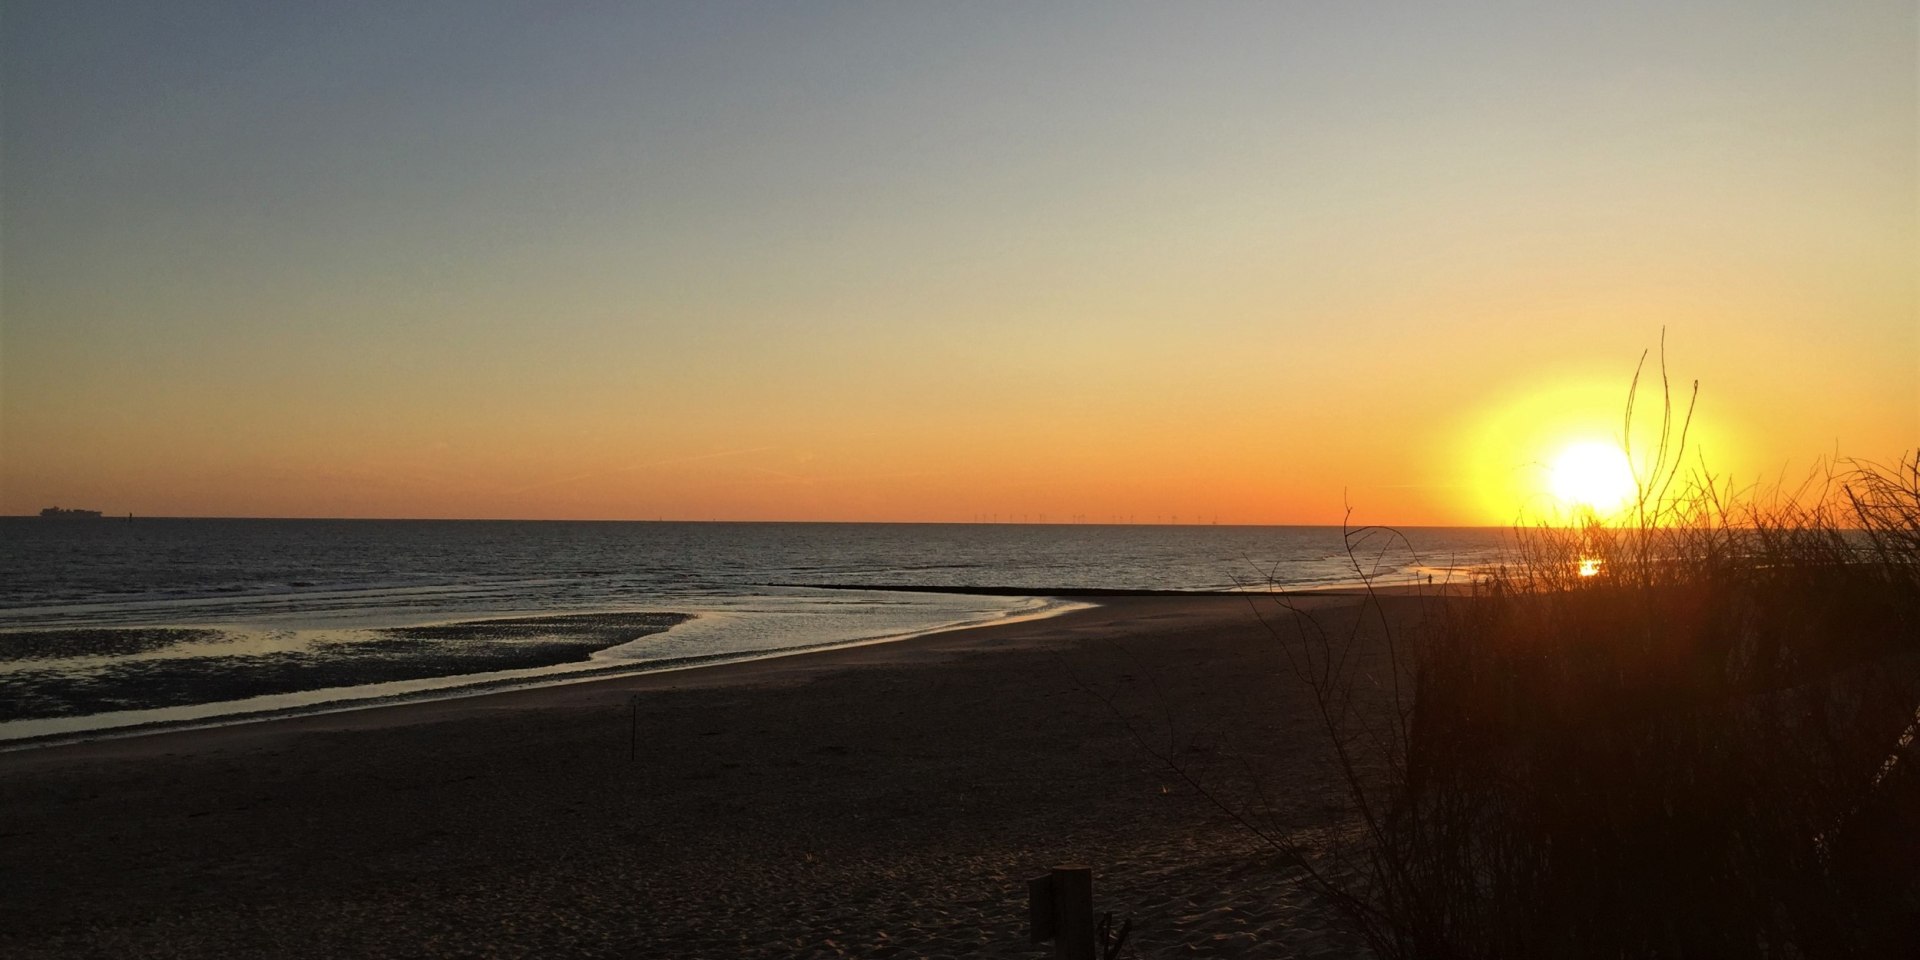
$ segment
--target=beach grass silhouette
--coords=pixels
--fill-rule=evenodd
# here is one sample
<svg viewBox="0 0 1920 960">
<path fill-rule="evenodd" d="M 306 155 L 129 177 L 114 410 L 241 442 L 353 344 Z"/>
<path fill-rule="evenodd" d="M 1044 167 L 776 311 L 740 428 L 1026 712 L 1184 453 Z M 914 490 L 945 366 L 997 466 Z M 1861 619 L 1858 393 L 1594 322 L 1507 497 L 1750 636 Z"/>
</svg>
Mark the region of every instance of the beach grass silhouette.
<svg viewBox="0 0 1920 960">
<path fill-rule="evenodd" d="M 1675 404 L 1663 372 L 1659 447 L 1637 479 L 1638 495 L 1623 515 L 1515 527 L 1511 557 L 1433 600 L 1412 626 L 1386 631 L 1385 650 L 1364 650 L 1360 634 L 1333 635 L 1282 594 L 1270 629 L 1317 706 L 1332 768 L 1343 785 L 1352 829 L 1320 849 L 1290 849 L 1308 883 L 1340 906 L 1380 957 L 1897 956 L 1920 940 L 1920 833 L 1920 757 L 1915 751 L 1920 689 L 1920 452 L 1893 464 L 1833 462 L 1793 490 L 1736 489 L 1686 455 L 1691 403 Z M 1393 539 L 1390 530 L 1349 530 L 1349 547 Z"/>
</svg>

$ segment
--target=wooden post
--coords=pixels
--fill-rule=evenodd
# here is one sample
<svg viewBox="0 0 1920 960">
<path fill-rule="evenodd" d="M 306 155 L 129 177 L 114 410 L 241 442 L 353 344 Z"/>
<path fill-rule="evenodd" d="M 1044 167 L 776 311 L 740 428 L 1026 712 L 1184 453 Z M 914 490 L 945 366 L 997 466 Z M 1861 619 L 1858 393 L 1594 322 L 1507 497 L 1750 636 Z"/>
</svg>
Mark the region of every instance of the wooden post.
<svg viewBox="0 0 1920 960">
<path fill-rule="evenodd" d="M 1054 957 L 1058 960 L 1095 960 L 1095 927 L 1092 908 L 1092 870 L 1086 866 L 1069 865 L 1054 868 L 1047 877 L 1037 878 L 1029 882 L 1031 939 L 1035 944 L 1052 938 L 1055 944 Z"/>
<path fill-rule="evenodd" d="M 1092 870 L 1087 867 L 1074 865 L 1054 868 L 1051 873 L 1056 921 L 1055 960 L 1095 960 L 1092 882 Z"/>
</svg>

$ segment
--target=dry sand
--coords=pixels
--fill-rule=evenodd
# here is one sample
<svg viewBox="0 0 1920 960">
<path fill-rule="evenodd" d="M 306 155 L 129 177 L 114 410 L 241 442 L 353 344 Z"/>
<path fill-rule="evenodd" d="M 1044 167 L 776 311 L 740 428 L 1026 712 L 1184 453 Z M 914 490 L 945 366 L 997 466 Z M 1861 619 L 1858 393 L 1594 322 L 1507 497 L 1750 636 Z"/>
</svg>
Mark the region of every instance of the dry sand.
<svg viewBox="0 0 1920 960">
<path fill-rule="evenodd" d="M 1125 597 L 1054 619 L 940 634 L 899 643 L 658 675 L 0 754 L 0 957 L 531 957 L 1050 956 L 1026 941 L 1025 880 L 1068 861 L 1095 868 L 1096 907 L 1133 920 L 1132 956 L 1350 956 L 1361 951 L 1328 907 L 1297 886 L 1280 858 L 1153 756 L 1167 751 L 1232 805 L 1264 791 L 1279 819 L 1268 826 L 1303 838 L 1340 818 L 1323 789 L 1314 715 L 1276 640 L 1244 597 Z M 1352 597 L 1309 600 L 1329 624 L 1362 619 Z M 637 695 L 640 738 L 630 761 L 631 700 Z"/>
</svg>

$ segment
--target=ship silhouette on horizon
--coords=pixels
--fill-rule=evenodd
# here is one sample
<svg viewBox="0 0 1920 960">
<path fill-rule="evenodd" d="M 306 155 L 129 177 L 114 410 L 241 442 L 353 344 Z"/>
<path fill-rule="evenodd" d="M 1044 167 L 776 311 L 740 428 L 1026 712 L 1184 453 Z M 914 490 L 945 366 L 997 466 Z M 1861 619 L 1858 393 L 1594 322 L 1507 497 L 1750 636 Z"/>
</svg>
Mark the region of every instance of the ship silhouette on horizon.
<svg viewBox="0 0 1920 960">
<path fill-rule="evenodd" d="M 58 519 L 97 519 L 102 517 L 102 512 L 97 510 L 70 508 L 63 508 L 56 506 L 42 509 L 39 516 L 43 518 Z"/>
</svg>

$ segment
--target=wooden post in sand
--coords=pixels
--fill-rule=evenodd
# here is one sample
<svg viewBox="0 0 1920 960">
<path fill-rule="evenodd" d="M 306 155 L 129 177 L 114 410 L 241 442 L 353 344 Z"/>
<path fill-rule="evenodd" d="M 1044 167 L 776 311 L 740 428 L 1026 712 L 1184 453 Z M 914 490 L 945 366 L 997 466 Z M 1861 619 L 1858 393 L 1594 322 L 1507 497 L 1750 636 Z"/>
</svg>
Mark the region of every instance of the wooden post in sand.
<svg viewBox="0 0 1920 960">
<path fill-rule="evenodd" d="M 1029 881 L 1031 941 L 1037 944 L 1051 938 L 1055 942 L 1054 957 L 1058 960 L 1092 960 L 1095 956 L 1095 928 L 1092 910 L 1092 870 L 1086 866 L 1070 865 L 1053 868 L 1048 876 Z"/>
</svg>

